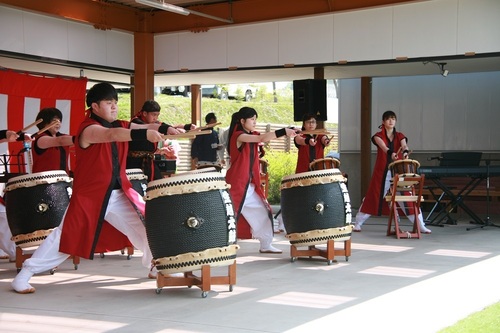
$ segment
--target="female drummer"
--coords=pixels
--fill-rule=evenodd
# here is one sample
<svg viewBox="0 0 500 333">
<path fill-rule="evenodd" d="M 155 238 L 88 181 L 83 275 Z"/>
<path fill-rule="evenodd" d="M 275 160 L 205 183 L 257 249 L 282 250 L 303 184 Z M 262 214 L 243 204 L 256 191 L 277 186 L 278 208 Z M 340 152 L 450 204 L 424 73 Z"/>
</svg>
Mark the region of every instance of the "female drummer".
<svg viewBox="0 0 500 333">
<path fill-rule="evenodd" d="M 383 113 L 382 120 L 382 124 L 378 127 L 382 130 L 376 133 L 371 139 L 373 144 L 377 146 L 377 156 L 371 180 L 365 197 L 362 202 L 357 214 L 354 231 L 360 233 L 362 224 L 372 215 L 389 215 L 389 205 L 385 201 L 384 197 L 389 189 L 391 176 L 388 167 L 390 163 L 401 158 L 408 158 L 409 151 L 407 144 L 407 138 L 402 132 L 397 132 L 395 127 L 397 120 L 396 114 L 390 110 Z M 431 230 L 425 227 L 422 214 L 420 211 L 418 215 L 421 233 L 431 234 Z M 406 209 L 402 208 L 409 219 L 414 224 L 414 215 L 408 214 Z"/>
<path fill-rule="evenodd" d="M 51 107 L 42 109 L 37 115 L 36 120 L 43 119 L 37 126 L 40 130 L 54 122 L 57 122 L 54 126 L 49 128 L 38 136 L 33 143 L 32 148 L 33 165 L 32 172 L 34 173 L 55 170 L 64 170 L 69 176 L 70 172 L 68 163 L 69 151 L 69 146 L 73 146 L 73 136 L 60 133 L 61 124 L 63 117 L 62 112 L 56 108 Z"/>
<path fill-rule="evenodd" d="M 298 173 L 310 171 L 309 167 L 310 163 L 316 159 L 320 159 L 324 158 L 324 148 L 330 143 L 330 139 L 326 135 L 300 134 L 295 137 L 294 140 L 295 145 L 298 149 L 298 156 L 296 169 L 296 173 Z M 302 131 L 312 131 L 316 130 L 317 122 L 316 116 L 312 114 L 306 114 L 303 118 L 303 122 Z"/>
<path fill-rule="evenodd" d="M 282 253 L 282 251 L 272 246 L 273 234 L 273 219 L 271 209 L 261 188 L 259 153 L 259 143 L 266 142 L 286 135 L 291 137 L 295 137 L 295 129 L 285 128 L 272 132 L 261 134 L 255 131 L 257 115 L 255 108 L 243 107 L 237 112 L 233 114 L 228 136 L 230 141 L 227 148 L 230 158 L 230 166 L 226 175 L 226 181 L 231 185 L 230 192 L 236 216 L 238 220 L 238 231 L 240 231 L 245 219 L 250 226 L 253 237 L 260 241 L 260 253 Z"/>
</svg>

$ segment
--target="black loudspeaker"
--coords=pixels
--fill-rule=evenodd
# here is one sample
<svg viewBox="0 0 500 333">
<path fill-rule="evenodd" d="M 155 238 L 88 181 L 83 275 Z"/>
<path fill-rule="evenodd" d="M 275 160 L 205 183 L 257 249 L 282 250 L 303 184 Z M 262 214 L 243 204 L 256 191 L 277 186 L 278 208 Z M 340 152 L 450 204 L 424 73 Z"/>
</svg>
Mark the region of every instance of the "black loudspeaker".
<svg viewBox="0 0 500 333">
<path fill-rule="evenodd" d="M 294 121 L 302 121 L 305 114 L 314 114 L 319 121 L 327 121 L 327 81 L 323 79 L 307 79 L 305 80 L 293 80 L 294 102 Z"/>
</svg>

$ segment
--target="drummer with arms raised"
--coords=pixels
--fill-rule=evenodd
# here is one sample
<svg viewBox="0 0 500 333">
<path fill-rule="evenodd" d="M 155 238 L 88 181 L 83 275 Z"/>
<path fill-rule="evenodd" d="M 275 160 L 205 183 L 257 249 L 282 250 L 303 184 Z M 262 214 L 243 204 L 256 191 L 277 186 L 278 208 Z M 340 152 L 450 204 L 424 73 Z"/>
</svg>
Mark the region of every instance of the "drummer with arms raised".
<svg viewBox="0 0 500 333">
<path fill-rule="evenodd" d="M 354 231 L 360 233 L 362 224 L 372 215 L 380 216 L 383 215 L 389 215 L 389 205 L 385 200 L 385 196 L 390 186 L 391 175 L 388 166 L 391 163 L 402 158 L 407 159 L 409 154 L 409 150 L 407 144 L 407 138 L 402 132 L 397 132 L 395 127 L 397 120 L 396 114 L 390 110 L 383 113 L 382 120 L 382 124 L 378 127 L 382 130 L 371 137 L 372 142 L 377 148 L 377 156 L 371 180 L 366 195 L 363 200 L 356 216 Z M 421 210 L 418 216 L 420 229 L 422 233 L 430 234 L 431 230 L 425 227 Z M 414 216 L 410 214 L 403 207 L 403 210 L 411 222 L 414 223 Z"/>
<path fill-rule="evenodd" d="M 330 139 L 326 135 L 320 134 L 299 134 L 294 139 L 295 146 L 298 148 L 298 156 L 296 169 L 296 173 L 306 172 L 310 171 L 309 167 L 311 162 L 312 162 L 316 159 L 324 159 L 324 148 L 330 143 Z M 317 122 L 316 116 L 312 114 L 306 114 L 303 118 L 303 122 L 302 131 L 309 132 L 316 130 Z"/>
</svg>

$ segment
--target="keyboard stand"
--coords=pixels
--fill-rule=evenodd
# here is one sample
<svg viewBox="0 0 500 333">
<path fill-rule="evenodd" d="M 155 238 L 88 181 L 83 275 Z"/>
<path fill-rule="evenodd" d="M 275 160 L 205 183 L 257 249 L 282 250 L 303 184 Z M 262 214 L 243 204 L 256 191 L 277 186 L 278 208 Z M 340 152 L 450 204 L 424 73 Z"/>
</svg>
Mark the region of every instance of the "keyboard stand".
<svg viewBox="0 0 500 333">
<path fill-rule="evenodd" d="M 445 205 L 441 205 L 446 193 L 443 189 L 442 193 L 438 196 L 434 191 L 436 189 L 440 187 L 434 186 L 426 186 L 423 188 L 429 190 L 432 196 L 435 201 L 435 203 L 430 211 L 424 221 L 428 225 L 435 226 L 444 227 L 444 224 L 455 225 L 458 223 L 454 220 L 448 212 L 448 211 L 444 210 Z M 440 205 L 441 207 L 440 212 L 445 212 L 447 219 L 445 223 L 439 223 L 445 218 L 443 217 L 439 222 L 434 222 L 435 219 L 430 220 L 430 218 L 434 212 Z M 451 190 L 456 188 L 454 187 L 448 187 Z"/>
<path fill-rule="evenodd" d="M 484 223 L 480 217 L 476 214 L 465 204 L 463 199 L 477 187 L 477 185 L 485 178 L 478 177 L 476 178 L 472 178 L 456 195 L 452 192 L 450 187 L 447 186 L 437 178 L 432 179 L 434 183 L 444 191 L 446 196 L 450 198 L 450 200 L 436 216 L 431 221 L 430 225 L 437 224 L 441 223 L 447 215 L 455 208 L 459 206 L 478 224 L 482 224 Z"/>
<path fill-rule="evenodd" d="M 499 227 L 500 229 L 500 225 L 495 224 L 490 221 L 490 175 L 489 170 L 490 160 L 486 160 L 486 165 L 487 169 L 486 176 L 486 184 L 487 202 L 486 206 L 487 210 L 486 219 L 480 223 L 476 226 L 474 227 L 466 228 L 467 231 L 479 228 L 483 228 L 489 226 Z M 472 224 L 475 221 L 471 221 Z"/>
</svg>

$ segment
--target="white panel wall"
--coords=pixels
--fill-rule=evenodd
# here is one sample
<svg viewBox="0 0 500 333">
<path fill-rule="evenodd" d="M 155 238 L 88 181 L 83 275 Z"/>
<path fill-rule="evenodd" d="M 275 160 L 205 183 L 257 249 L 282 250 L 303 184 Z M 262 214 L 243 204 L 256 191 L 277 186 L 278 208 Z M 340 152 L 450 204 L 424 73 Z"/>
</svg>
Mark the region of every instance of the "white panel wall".
<svg viewBox="0 0 500 333">
<path fill-rule="evenodd" d="M 391 6 L 377 9 L 356 11 L 340 13 L 334 15 L 334 27 L 333 31 L 334 41 L 334 61 L 337 62 L 340 60 L 357 61 L 383 59 L 391 59 L 393 54 L 392 49 L 392 24 L 393 10 Z"/>
<path fill-rule="evenodd" d="M 72 61 L 131 70 L 134 68 L 134 38 L 133 34 L 112 30 L 98 30 L 89 25 L 13 9 L 0 6 L 0 49 L 7 51 L 68 61 Z"/>
<path fill-rule="evenodd" d="M 30 13 L 24 13 L 24 33 L 25 53 L 58 59 L 68 59 L 68 34 L 67 21 Z"/>
<path fill-rule="evenodd" d="M 360 107 L 361 79 L 345 79 L 340 81 L 338 99 L 339 97 L 339 124 L 342 124 L 339 128 L 339 151 L 355 151 L 360 149 Z"/>
<path fill-rule="evenodd" d="M 227 68 L 227 32 L 225 28 L 219 29 L 212 29 L 206 32 L 198 33 L 193 33 L 189 32 L 179 33 L 179 67 L 174 70 L 178 70 L 182 68 L 186 68 L 190 70 L 212 68 L 212 69 L 221 68 Z"/>
<path fill-rule="evenodd" d="M 106 65 L 107 52 L 106 39 L 106 35 L 102 30 L 97 30 L 91 26 L 80 24 L 70 24 L 68 27 L 68 37 L 69 59 L 79 62 L 96 64 L 101 65 Z"/>
<path fill-rule="evenodd" d="M 462 54 L 469 52 L 483 53 L 492 52 L 497 52 L 500 48 L 500 1 L 496 0 L 459 0 L 458 28 L 458 40 L 457 53 Z"/>
<path fill-rule="evenodd" d="M 16 10 L 11 9 L 4 7 L 0 7 L 0 49 L 12 52 L 24 53 L 24 33 L 23 16 L 23 12 Z"/>
<path fill-rule="evenodd" d="M 176 34 L 167 34 L 155 35 L 154 40 L 154 68 L 158 70 L 180 70 L 179 61 L 179 34 L 175 33 Z"/>
<path fill-rule="evenodd" d="M 488 151 L 500 151 L 500 136 L 498 129 L 500 120 L 500 72 L 490 72 L 488 73 L 458 74 L 443 77 L 438 75 L 428 76 L 384 78 L 374 78 L 372 84 L 372 133 L 379 131 L 378 127 L 381 123 L 382 114 L 387 110 L 393 110 L 398 116 L 397 129 L 408 136 L 410 148 L 415 151 L 469 150 Z M 340 112 L 339 119 L 342 124 L 340 133 L 340 151 L 360 151 L 359 134 L 359 93 L 360 79 L 340 80 Z"/>
<path fill-rule="evenodd" d="M 278 45 L 275 40 L 278 40 L 279 26 L 278 22 L 260 24 L 239 26 L 227 30 L 227 67 L 236 66 L 246 67 L 265 66 L 275 66 L 279 65 L 278 54 Z"/>
<path fill-rule="evenodd" d="M 134 38 L 133 34 L 118 31 L 108 30 L 105 31 L 106 45 L 106 65 L 118 68 L 123 68 L 134 69 Z"/>
<path fill-rule="evenodd" d="M 394 6 L 393 47 L 393 59 L 400 56 L 415 57 L 447 55 L 452 55 L 456 54 L 457 37 L 457 14 L 458 0 L 442 0 L 438 1 L 427 1 L 401 6 Z"/>
<path fill-rule="evenodd" d="M 280 21 L 279 26 L 279 39 L 276 41 L 279 45 L 279 64 L 297 64 L 326 63 L 333 62 L 333 15 L 323 15 L 320 16 Z"/>
</svg>

